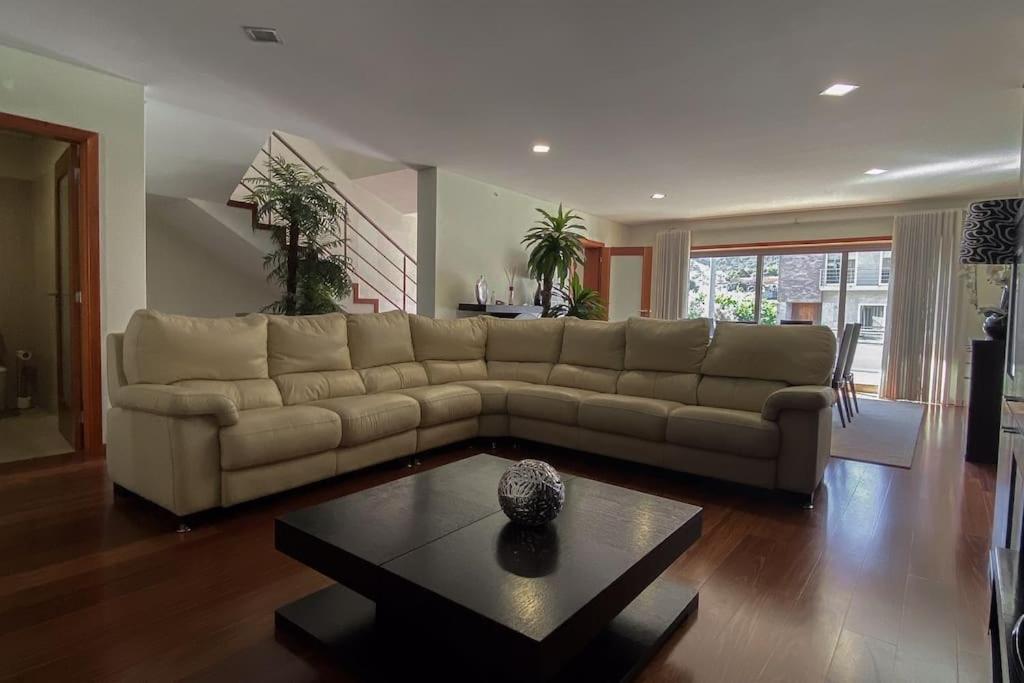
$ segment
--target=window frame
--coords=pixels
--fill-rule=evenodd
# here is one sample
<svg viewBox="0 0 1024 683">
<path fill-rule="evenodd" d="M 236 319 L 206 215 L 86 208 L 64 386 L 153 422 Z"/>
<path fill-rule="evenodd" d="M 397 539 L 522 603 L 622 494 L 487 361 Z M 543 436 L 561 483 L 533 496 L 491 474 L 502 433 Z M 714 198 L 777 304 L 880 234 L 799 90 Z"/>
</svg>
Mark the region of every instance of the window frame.
<svg viewBox="0 0 1024 683">
<path fill-rule="evenodd" d="M 892 236 L 874 236 L 870 237 L 840 238 L 833 239 L 750 243 L 731 245 L 690 246 L 690 259 L 703 258 L 753 256 L 757 257 L 755 284 L 755 324 L 760 324 L 762 314 L 763 278 L 764 256 L 771 255 L 825 254 L 826 262 L 822 277 L 824 282 L 828 256 L 836 254 L 840 255 L 840 265 L 839 282 L 834 284 L 821 283 L 821 287 L 838 287 L 838 304 L 837 329 L 842 329 L 846 322 L 846 310 L 847 292 L 851 286 L 856 287 L 857 253 L 862 252 L 886 252 L 890 254 L 890 283 L 891 279 L 891 254 Z M 849 268 L 852 254 L 853 268 Z M 858 308 L 858 321 L 860 313 Z"/>
</svg>

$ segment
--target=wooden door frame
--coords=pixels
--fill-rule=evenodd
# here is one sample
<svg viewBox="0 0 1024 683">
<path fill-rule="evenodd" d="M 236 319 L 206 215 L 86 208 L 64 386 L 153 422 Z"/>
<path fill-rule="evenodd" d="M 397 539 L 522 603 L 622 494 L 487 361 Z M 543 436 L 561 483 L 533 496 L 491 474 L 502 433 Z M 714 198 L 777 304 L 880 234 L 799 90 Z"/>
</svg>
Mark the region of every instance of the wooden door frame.
<svg viewBox="0 0 1024 683">
<path fill-rule="evenodd" d="M 641 312 L 646 311 L 647 315 L 642 317 L 650 317 L 651 309 L 652 276 L 653 264 L 653 247 L 602 247 L 600 278 L 598 290 L 607 310 L 610 304 L 611 264 L 611 257 L 618 255 L 642 256 L 643 262 L 641 296 Z"/>
<path fill-rule="evenodd" d="M 582 238 L 581 241 L 584 251 L 583 274 L 582 283 L 584 286 L 594 290 L 600 291 L 600 286 L 602 275 L 602 251 L 606 244 L 603 242 Z"/>
<path fill-rule="evenodd" d="M 79 203 L 78 211 L 80 284 L 82 299 L 79 312 L 81 332 L 80 355 L 83 427 L 83 455 L 90 458 L 103 457 L 102 419 L 101 322 L 101 292 L 99 238 L 100 215 L 99 208 L 99 133 L 6 113 L 0 111 L 0 128 L 57 140 L 77 145 L 80 171 L 78 183 Z"/>
</svg>

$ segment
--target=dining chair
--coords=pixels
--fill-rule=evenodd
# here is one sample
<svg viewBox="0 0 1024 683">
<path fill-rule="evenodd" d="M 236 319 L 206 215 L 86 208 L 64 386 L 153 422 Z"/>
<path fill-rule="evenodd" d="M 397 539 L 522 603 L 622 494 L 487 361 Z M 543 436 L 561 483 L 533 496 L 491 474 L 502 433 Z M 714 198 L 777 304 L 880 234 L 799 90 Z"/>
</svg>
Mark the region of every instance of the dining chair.
<svg viewBox="0 0 1024 683">
<path fill-rule="evenodd" d="M 849 401 L 846 391 L 845 383 L 843 378 L 851 343 L 853 322 L 844 327 L 839 343 L 831 385 L 836 395 L 836 406 L 843 427 L 847 427 L 847 413 Z"/>
<path fill-rule="evenodd" d="M 853 406 L 859 414 L 859 407 L 857 399 L 856 390 L 852 365 L 854 361 L 862 325 L 862 323 L 852 323 L 850 347 L 847 356 L 842 379 L 848 395 L 847 402 L 848 419 L 853 420 L 853 413 L 850 409 L 850 401 L 849 396 L 852 396 Z"/>
</svg>

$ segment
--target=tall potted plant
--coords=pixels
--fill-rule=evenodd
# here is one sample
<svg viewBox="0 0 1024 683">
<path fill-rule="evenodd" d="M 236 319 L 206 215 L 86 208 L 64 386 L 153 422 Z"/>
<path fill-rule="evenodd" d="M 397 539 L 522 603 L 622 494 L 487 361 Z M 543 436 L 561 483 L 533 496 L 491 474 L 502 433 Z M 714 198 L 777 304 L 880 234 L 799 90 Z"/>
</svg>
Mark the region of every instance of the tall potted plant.
<svg viewBox="0 0 1024 683">
<path fill-rule="evenodd" d="M 331 195 L 330 188 L 318 173 L 312 173 L 300 165 L 287 162 L 283 157 L 271 157 L 266 163 L 266 174 L 245 179 L 251 193 L 245 199 L 255 205 L 259 224 L 270 225 L 275 249 L 264 257 L 264 267 L 268 272 L 267 281 L 279 283 L 283 290 L 281 298 L 262 310 L 289 315 L 317 314 L 340 311 L 339 301 L 351 292 L 348 260 L 344 253 L 344 236 L 338 224 L 344 213 L 341 204 Z"/>
<path fill-rule="evenodd" d="M 529 249 L 528 266 L 531 276 L 541 281 L 541 302 L 544 318 L 551 315 L 551 295 L 557 278 L 559 287 L 564 287 L 565 282 L 574 264 L 582 263 L 584 253 L 580 231 L 586 231 L 586 227 L 576 221 L 582 220 L 573 210 L 564 211 L 560 203 L 557 212 L 553 214 L 539 208 L 535 210 L 543 216 L 527 232 L 521 243 Z"/>
</svg>

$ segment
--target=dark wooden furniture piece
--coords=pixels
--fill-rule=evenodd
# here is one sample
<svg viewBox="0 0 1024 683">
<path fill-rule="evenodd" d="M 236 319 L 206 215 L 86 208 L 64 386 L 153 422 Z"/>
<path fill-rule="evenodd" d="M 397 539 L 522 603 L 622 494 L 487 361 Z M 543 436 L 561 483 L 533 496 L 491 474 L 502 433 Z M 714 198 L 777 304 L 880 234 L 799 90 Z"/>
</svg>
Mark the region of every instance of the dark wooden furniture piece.
<svg viewBox="0 0 1024 683">
<path fill-rule="evenodd" d="M 499 508 L 496 494 L 499 478 L 512 461 L 482 454 L 279 517 L 274 528 L 277 549 L 340 583 L 277 610 L 276 623 L 281 630 L 298 630 L 334 650 L 343 666 L 361 675 L 384 680 L 414 675 L 423 680 L 432 669 L 447 679 L 620 681 L 632 677 L 697 604 L 697 591 L 660 574 L 701 536 L 702 508 L 580 477 L 564 476 L 567 503 L 559 517 L 546 527 L 532 531 L 511 524 Z"/>
<path fill-rule="evenodd" d="M 543 307 L 528 305 L 492 304 L 459 303 L 457 309 L 457 317 L 461 318 L 484 315 L 501 318 L 513 319 L 523 314 L 535 314 L 539 316 Z"/>
<path fill-rule="evenodd" d="M 988 339 L 974 339 L 971 344 L 972 357 L 967 420 L 967 430 L 965 450 L 965 457 L 967 461 L 983 463 L 997 463 L 1000 435 L 1000 416 L 1005 360 L 1005 342 Z"/>
</svg>

